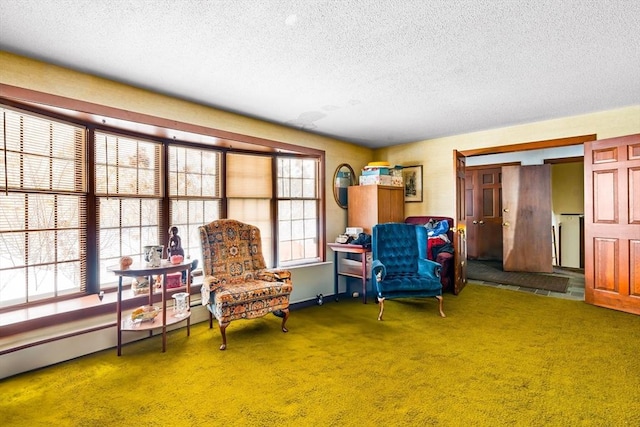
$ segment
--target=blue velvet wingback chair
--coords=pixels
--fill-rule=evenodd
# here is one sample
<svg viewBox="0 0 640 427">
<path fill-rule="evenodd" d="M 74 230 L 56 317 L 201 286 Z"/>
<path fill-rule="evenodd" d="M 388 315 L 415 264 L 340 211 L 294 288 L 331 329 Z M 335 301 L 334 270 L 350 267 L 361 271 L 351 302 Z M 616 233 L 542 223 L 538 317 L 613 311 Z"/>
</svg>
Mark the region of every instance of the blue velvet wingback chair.
<svg viewBox="0 0 640 427">
<path fill-rule="evenodd" d="M 385 299 L 428 297 L 434 297 L 438 300 L 440 316 L 445 317 L 443 310 L 442 285 L 440 281 L 441 266 L 436 262 L 427 259 L 427 231 L 425 227 L 402 223 L 375 224 L 372 231 L 372 281 L 376 287 L 376 294 L 380 308 L 378 320 L 382 320 Z"/>
</svg>

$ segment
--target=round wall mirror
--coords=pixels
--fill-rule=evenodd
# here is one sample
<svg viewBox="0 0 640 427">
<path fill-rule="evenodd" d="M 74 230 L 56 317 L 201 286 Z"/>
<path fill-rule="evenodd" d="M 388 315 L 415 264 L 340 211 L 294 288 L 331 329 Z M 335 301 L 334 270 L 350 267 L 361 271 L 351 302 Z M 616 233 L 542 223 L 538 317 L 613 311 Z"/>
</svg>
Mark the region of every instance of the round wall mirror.
<svg viewBox="0 0 640 427">
<path fill-rule="evenodd" d="M 338 166 L 334 175 L 334 196 L 337 204 L 341 207 L 346 209 L 348 204 L 348 187 L 354 185 L 355 185 L 355 172 L 349 164 L 343 163 Z"/>
</svg>

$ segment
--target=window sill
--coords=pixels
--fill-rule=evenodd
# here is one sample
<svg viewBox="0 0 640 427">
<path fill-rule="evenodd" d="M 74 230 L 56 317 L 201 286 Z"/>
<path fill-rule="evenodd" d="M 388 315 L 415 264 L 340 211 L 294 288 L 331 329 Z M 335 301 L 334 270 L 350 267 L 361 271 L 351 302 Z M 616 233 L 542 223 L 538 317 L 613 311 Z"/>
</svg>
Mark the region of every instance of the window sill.
<svg viewBox="0 0 640 427">
<path fill-rule="evenodd" d="M 292 270 L 303 269 L 311 267 L 320 266 L 330 264 L 332 264 L 332 262 L 326 261 L 318 261 L 318 262 L 299 264 L 284 266 L 277 267 L 276 269 L 285 270 Z"/>
</svg>

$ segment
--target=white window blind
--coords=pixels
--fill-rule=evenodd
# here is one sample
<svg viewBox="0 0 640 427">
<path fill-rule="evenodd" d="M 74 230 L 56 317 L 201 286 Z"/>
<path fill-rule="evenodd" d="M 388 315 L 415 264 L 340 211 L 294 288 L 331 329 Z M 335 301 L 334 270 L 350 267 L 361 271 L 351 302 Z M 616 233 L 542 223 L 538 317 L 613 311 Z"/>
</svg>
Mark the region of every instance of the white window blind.
<svg viewBox="0 0 640 427">
<path fill-rule="evenodd" d="M 128 196 L 132 195 L 162 197 L 161 181 L 161 146 L 158 142 L 141 140 L 97 131 L 95 135 L 96 193 L 103 195 L 113 195 Z"/>
<path fill-rule="evenodd" d="M 221 152 L 210 149 L 191 148 L 180 146 L 170 146 L 169 151 L 169 178 L 170 218 L 171 226 L 177 227 L 185 255 L 188 259 L 195 260 L 201 265 L 201 247 L 198 227 L 221 217 L 221 178 L 220 174 Z"/>
<path fill-rule="evenodd" d="M 266 156 L 232 153 L 228 153 L 226 160 L 226 188 L 228 200 L 227 211 L 228 218 L 234 219 L 259 227 L 261 236 L 262 250 L 266 265 L 270 267 L 274 267 L 272 221 L 272 185 L 273 181 L 272 168 L 272 157 Z"/>
<path fill-rule="evenodd" d="M 108 266 L 117 265 L 121 256 L 131 256 L 135 262 L 143 263 L 143 246 L 164 244 L 164 233 L 160 233 L 162 188 L 161 172 L 162 168 L 162 145 L 158 142 L 103 132 L 95 132 L 95 177 L 97 200 L 97 214 L 99 229 L 98 239 L 99 245 L 99 272 L 101 288 L 115 287 L 117 282 L 115 275 L 107 270 Z"/>
<path fill-rule="evenodd" d="M 250 155 L 245 154 L 229 153 L 226 159 L 226 170 L 227 197 L 232 198 L 263 198 L 270 199 L 272 196 L 272 158 L 268 156 Z"/>
<path fill-rule="evenodd" d="M 20 304 L 83 291 L 86 283 L 86 209 L 85 132 L 83 128 L 32 114 L 8 108 L 0 108 L 0 130 L 2 137 L 0 145 L 0 306 Z"/>
</svg>

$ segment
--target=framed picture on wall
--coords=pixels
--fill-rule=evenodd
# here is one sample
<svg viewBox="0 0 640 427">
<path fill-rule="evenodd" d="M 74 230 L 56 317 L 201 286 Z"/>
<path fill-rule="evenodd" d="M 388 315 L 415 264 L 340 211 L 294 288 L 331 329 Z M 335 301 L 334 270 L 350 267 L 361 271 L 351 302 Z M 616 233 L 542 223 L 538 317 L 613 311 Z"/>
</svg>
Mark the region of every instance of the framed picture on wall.
<svg viewBox="0 0 640 427">
<path fill-rule="evenodd" d="M 416 165 L 414 166 L 404 166 L 402 171 L 404 186 L 404 202 L 422 202 L 423 198 L 423 165 Z"/>
</svg>

